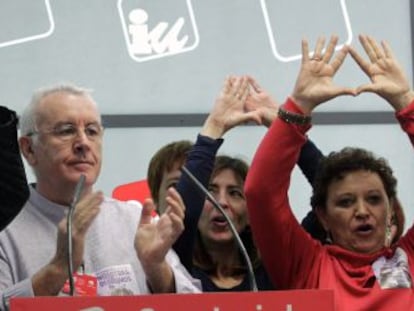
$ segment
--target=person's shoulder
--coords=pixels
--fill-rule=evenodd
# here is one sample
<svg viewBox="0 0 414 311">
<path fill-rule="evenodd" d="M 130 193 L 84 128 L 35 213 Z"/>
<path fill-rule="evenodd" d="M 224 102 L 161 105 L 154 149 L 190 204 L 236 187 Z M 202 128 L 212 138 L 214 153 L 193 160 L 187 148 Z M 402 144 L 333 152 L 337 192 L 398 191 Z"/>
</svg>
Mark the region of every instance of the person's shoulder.
<svg viewBox="0 0 414 311">
<path fill-rule="evenodd" d="M 30 201 L 26 201 L 26 202 L 23 206 L 20 211 L 16 216 L 6 227 L 3 231 L 7 229 L 9 229 L 9 230 L 22 225 L 25 226 L 29 223 L 33 221 L 33 218 L 37 218 L 38 216 L 37 217 L 38 212 L 36 208 Z"/>
<path fill-rule="evenodd" d="M 28 200 L 22 208 L 18 214 L 0 233 L 0 244 L 4 243 L 2 242 L 13 240 L 17 238 L 19 239 L 23 239 L 28 236 L 34 236 L 38 233 L 36 233 L 39 229 L 42 230 L 41 226 L 42 224 L 43 217 L 39 217 L 39 213 L 36 208 Z"/>
</svg>

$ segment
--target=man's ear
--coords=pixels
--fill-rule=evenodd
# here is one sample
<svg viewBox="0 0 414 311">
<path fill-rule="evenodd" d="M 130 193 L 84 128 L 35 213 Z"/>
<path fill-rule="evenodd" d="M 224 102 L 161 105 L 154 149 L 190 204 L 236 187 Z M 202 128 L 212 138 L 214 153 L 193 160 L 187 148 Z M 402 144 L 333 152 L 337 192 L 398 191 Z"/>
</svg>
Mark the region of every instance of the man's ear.
<svg viewBox="0 0 414 311">
<path fill-rule="evenodd" d="M 26 160 L 30 165 L 34 165 L 36 162 L 36 158 L 33 146 L 33 142 L 31 138 L 26 136 L 23 136 L 19 138 L 19 144 L 21 152 Z"/>
<path fill-rule="evenodd" d="M 326 232 L 329 232 L 329 228 L 327 218 L 326 211 L 324 208 L 320 207 L 316 207 L 314 210 L 320 223 Z"/>
</svg>

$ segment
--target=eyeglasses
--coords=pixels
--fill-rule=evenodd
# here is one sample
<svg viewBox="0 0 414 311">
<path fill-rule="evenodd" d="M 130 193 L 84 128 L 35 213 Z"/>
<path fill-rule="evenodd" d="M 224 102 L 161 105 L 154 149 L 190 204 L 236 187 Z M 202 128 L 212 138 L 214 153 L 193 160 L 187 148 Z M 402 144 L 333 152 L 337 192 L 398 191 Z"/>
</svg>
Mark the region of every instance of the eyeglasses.
<svg viewBox="0 0 414 311">
<path fill-rule="evenodd" d="M 27 134 L 27 136 L 40 135 L 38 134 L 52 135 L 60 140 L 65 142 L 74 140 L 79 134 L 82 129 L 89 141 L 95 141 L 101 139 L 104 129 L 102 125 L 97 123 L 92 123 L 81 129 L 73 124 L 71 123 L 60 123 L 50 130 L 46 131 L 34 131 Z"/>
</svg>

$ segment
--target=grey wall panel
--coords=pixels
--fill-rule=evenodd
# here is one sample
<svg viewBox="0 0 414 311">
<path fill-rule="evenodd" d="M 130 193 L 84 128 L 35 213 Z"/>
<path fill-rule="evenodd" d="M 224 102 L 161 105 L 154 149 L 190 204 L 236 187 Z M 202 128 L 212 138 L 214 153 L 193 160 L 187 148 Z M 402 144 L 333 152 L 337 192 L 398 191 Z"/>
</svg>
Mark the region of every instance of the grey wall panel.
<svg viewBox="0 0 414 311">
<path fill-rule="evenodd" d="M 300 60 L 286 60 L 300 54 L 300 38 L 308 37 L 312 43 L 318 35 L 339 34 L 341 44 L 348 42 L 359 47 L 356 37 L 360 33 L 368 33 L 380 39 L 388 40 L 405 68 L 410 71 L 411 61 L 410 9 L 408 0 L 347 0 L 276 0 L 167 0 L 160 1 L 146 0 L 90 0 L 86 1 L 46 0 L 2 0 L 0 4 L 1 11 L 0 28 L 0 78 L 3 88 L 2 101 L 20 111 L 34 88 L 59 81 L 73 81 L 93 89 L 104 114 L 207 113 L 225 77 L 230 74 L 251 74 L 281 102 L 290 92 L 295 80 Z M 389 111 L 388 106 L 375 96 L 366 95 L 353 99 L 344 97 L 320 108 L 319 111 Z M 133 24 L 128 14 L 137 9 L 147 12 L 147 21 L 143 24 L 153 40 L 145 40 L 152 50 L 146 54 L 131 54 L 133 37 L 128 31 Z M 352 60 L 348 58 L 337 77 L 337 84 L 356 85 L 367 82 L 366 78 Z M 148 42 L 162 42 L 180 18 L 184 23 L 172 38 L 177 38 L 171 42 L 187 39 L 184 46 L 163 50 Z M 274 46 L 282 58 L 276 55 Z"/>
</svg>

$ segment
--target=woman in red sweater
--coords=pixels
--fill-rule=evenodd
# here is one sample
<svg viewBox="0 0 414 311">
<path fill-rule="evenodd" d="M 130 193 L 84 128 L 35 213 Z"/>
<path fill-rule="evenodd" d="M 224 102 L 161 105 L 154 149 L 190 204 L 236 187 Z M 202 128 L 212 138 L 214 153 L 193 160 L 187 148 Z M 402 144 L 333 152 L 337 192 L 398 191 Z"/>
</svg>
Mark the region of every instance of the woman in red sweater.
<svg viewBox="0 0 414 311">
<path fill-rule="evenodd" d="M 386 161 L 363 149 L 349 148 L 328 155 L 319 168 L 316 178 L 311 202 L 318 219 L 330 238 L 331 244 L 323 245 L 309 236 L 298 223 L 289 205 L 288 191 L 291 174 L 297 160 L 301 147 L 306 140 L 306 132 L 311 128 L 311 114 L 316 106 L 340 95 L 357 95 L 363 92 L 373 92 L 385 99 L 393 108 L 400 125 L 414 144 L 414 93 L 387 43 L 378 44 L 370 37 L 360 35 L 360 41 L 370 60 L 365 60 L 352 47 L 345 47 L 333 56 L 338 37 L 332 37 L 324 51 L 324 41 L 321 37 L 317 42 L 313 56 L 309 57 L 308 43 L 304 40 L 302 44 L 302 64 L 293 93 L 282 107 L 256 152 L 246 180 L 245 189 L 251 225 L 256 242 L 267 270 L 273 282 L 283 289 L 330 289 L 334 290 L 336 310 L 414 310 L 414 297 L 412 279 L 414 272 L 414 232 L 412 228 L 400 238 L 403 225 L 400 208 L 396 196 L 396 181 Z M 334 85 L 332 79 L 349 53 L 372 82 L 354 89 Z"/>
</svg>

